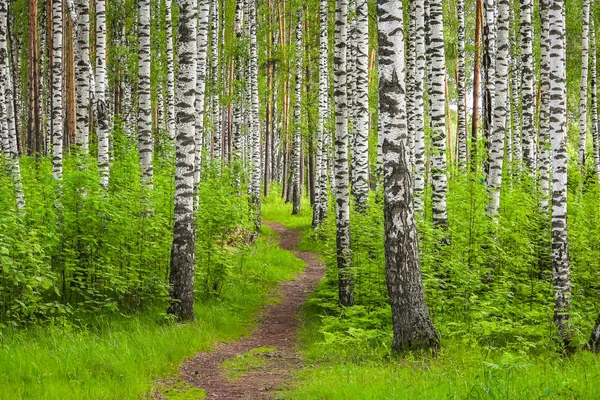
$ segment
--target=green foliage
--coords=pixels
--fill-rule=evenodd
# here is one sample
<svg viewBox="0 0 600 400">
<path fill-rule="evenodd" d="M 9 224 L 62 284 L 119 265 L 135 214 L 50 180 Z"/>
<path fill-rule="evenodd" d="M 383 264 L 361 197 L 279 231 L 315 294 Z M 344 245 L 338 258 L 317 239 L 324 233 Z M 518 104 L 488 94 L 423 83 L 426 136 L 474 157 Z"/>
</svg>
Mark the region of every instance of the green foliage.
<svg viewBox="0 0 600 400">
<path fill-rule="evenodd" d="M 0 346 L 0 399 L 136 399 L 149 392 L 155 379 L 175 374 L 181 362 L 198 351 L 210 351 L 213 342 L 234 340 L 247 333 L 254 323 L 256 311 L 267 302 L 271 292 L 277 283 L 301 271 L 303 263 L 289 252 L 282 250 L 271 236 L 258 238 L 253 246 L 245 246 L 235 253 L 232 268 L 219 298 L 202 299 L 196 303 L 196 321 L 188 324 L 177 324 L 166 318 L 163 307 L 148 308 L 134 316 L 112 315 L 85 325 L 75 325 L 63 320 L 48 326 L 38 326 L 5 335 Z M 197 398 L 198 390 L 190 391 L 186 388 L 168 388 L 170 398 Z"/>
</svg>

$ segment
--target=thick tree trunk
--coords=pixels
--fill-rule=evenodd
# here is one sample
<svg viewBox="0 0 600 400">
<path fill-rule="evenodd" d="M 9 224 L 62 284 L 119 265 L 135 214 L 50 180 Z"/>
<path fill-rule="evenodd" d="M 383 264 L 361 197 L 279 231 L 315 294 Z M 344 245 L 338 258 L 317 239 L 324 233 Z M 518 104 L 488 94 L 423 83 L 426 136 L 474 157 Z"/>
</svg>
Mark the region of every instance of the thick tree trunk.
<svg viewBox="0 0 600 400">
<path fill-rule="evenodd" d="M 418 254 L 418 239 L 413 208 L 411 172 L 408 160 L 408 140 L 405 109 L 406 105 L 404 95 L 404 42 L 401 0 L 378 0 L 379 56 L 379 83 L 380 117 L 382 122 L 384 166 L 384 209 L 386 268 L 386 278 L 392 313 L 394 335 L 392 349 L 396 352 L 405 352 L 414 350 L 429 349 L 436 351 L 439 347 L 439 337 L 433 325 L 425 301 Z"/>
<path fill-rule="evenodd" d="M 195 243 L 194 214 L 194 199 L 195 143 L 195 111 L 197 60 L 197 49 L 196 45 L 197 35 L 197 6 L 196 0 L 180 0 L 180 15 L 178 49 L 179 70 L 177 94 L 177 117 L 176 155 L 175 194 L 173 238 L 171 257 L 170 281 L 171 287 L 170 296 L 172 300 L 168 312 L 174 315 L 180 320 L 194 320 L 194 265 Z"/>
<path fill-rule="evenodd" d="M 549 0 L 549 23 L 550 53 L 549 61 L 550 73 L 550 131 L 553 159 L 552 223 L 552 252 L 554 292 L 555 301 L 554 312 L 554 321 L 561 339 L 566 347 L 570 347 L 573 334 L 570 313 L 571 293 L 570 270 L 567 229 L 567 157 L 566 140 L 567 136 L 566 109 L 566 73 L 564 4 L 563 0 Z"/>
<path fill-rule="evenodd" d="M 339 282 L 339 301 L 342 306 L 352 306 L 354 302 L 354 285 L 351 271 L 350 220 L 348 154 L 348 109 L 346 69 L 347 40 L 348 0 L 336 0 L 335 32 L 334 73 L 335 120 L 336 124 L 335 137 L 335 188 L 336 210 L 336 231 L 337 259 Z"/>
</svg>

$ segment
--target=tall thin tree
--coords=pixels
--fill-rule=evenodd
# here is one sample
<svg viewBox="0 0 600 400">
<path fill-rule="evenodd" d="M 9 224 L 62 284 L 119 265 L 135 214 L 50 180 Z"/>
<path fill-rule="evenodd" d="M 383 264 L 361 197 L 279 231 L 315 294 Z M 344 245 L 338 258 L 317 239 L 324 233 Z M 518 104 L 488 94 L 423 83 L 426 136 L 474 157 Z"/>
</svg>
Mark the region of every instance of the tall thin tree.
<svg viewBox="0 0 600 400">
<path fill-rule="evenodd" d="M 197 0 L 180 0 L 180 13 L 178 51 L 179 71 L 177 93 L 177 117 L 175 193 L 174 210 L 173 242 L 171 256 L 170 282 L 171 286 L 170 294 L 171 300 L 168 312 L 174 315 L 180 320 L 194 320 L 194 264 L 195 244 L 194 211 L 195 131 L 195 108 L 197 61 Z"/>
</svg>

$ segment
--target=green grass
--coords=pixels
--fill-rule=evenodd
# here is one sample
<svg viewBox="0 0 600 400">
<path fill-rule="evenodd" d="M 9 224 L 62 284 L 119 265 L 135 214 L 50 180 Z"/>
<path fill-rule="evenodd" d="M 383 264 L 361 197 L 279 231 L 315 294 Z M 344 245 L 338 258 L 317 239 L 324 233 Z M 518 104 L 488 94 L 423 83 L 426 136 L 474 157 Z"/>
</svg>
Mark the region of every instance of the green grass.
<svg viewBox="0 0 600 400">
<path fill-rule="evenodd" d="M 238 355 L 234 358 L 223 361 L 222 367 L 227 374 L 227 379 L 234 381 L 245 375 L 250 371 L 258 369 L 265 363 L 265 357 L 273 354 L 277 350 L 273 347 L 260 347 L 251 350 L 244 354 Z"/>
<path fill-rule="evenodd" d="M 167 321 L 162 310 L 151 310 L 134 316 L 113 318 L 87 327 L 57 324 L 29 329 L 4 337 L 0 349 L 0 399 L 135 399 L 150 391 L 155 380 L 174 375 L 182 361 L 199 351 L 210 350 L 213 341 L 232 341 L 248 333 L 253 325 L 257 309 L 268 302 L 269 294 L 279 281 L 290 278 L 302 270 L 303 262 L 284 250 L 278 248 L 274 240 L 261 237 L 254 246 L 240 254 L 237 265 L 232 266 L 231 276 L 224 288 L 221 299 L 196 302 L 196 322 L 178 325 Z"/>
<path fill-rule="evenodd" d="M 301 201 L 301 211 L 296 215 L 291 215 L 292 206 L 291 203 L 285 203 L 281 198 L 281 189 L 279 185 L 274 184 L 271 188 L 271 192 L 268 198 L 263 198 L 261 206 L 262 215 L 264 220 L 267 221 L 282 223 L 289 228 L 306 228 L 311 226 L 312 220 L 312 210 L 308 198 L 304 196 Z"/>
</svg>

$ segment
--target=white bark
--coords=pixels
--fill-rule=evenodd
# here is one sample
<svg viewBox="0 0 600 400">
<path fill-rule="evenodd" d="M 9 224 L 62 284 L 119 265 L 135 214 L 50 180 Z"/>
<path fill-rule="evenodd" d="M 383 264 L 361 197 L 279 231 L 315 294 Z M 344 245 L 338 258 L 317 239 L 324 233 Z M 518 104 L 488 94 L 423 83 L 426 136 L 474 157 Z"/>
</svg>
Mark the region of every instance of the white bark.
<svg viewBox="0 0 600 400">
<path fill-rule="evenodd" d="M 150 64 L 151 60 L 150 55 L 151 50 L 150 45 L 150 0 L 139 0 L 138 4 L 139 10 L 138 35 L 139 44 L 138 49 L 138 114 L 137 118 L 138 138 L 138 146 L 140 162 L 141 181 L 142 187 L 146 190 L 152 190 L 153 186 L 153 146 L 151 105 Z"/>
</svg>

